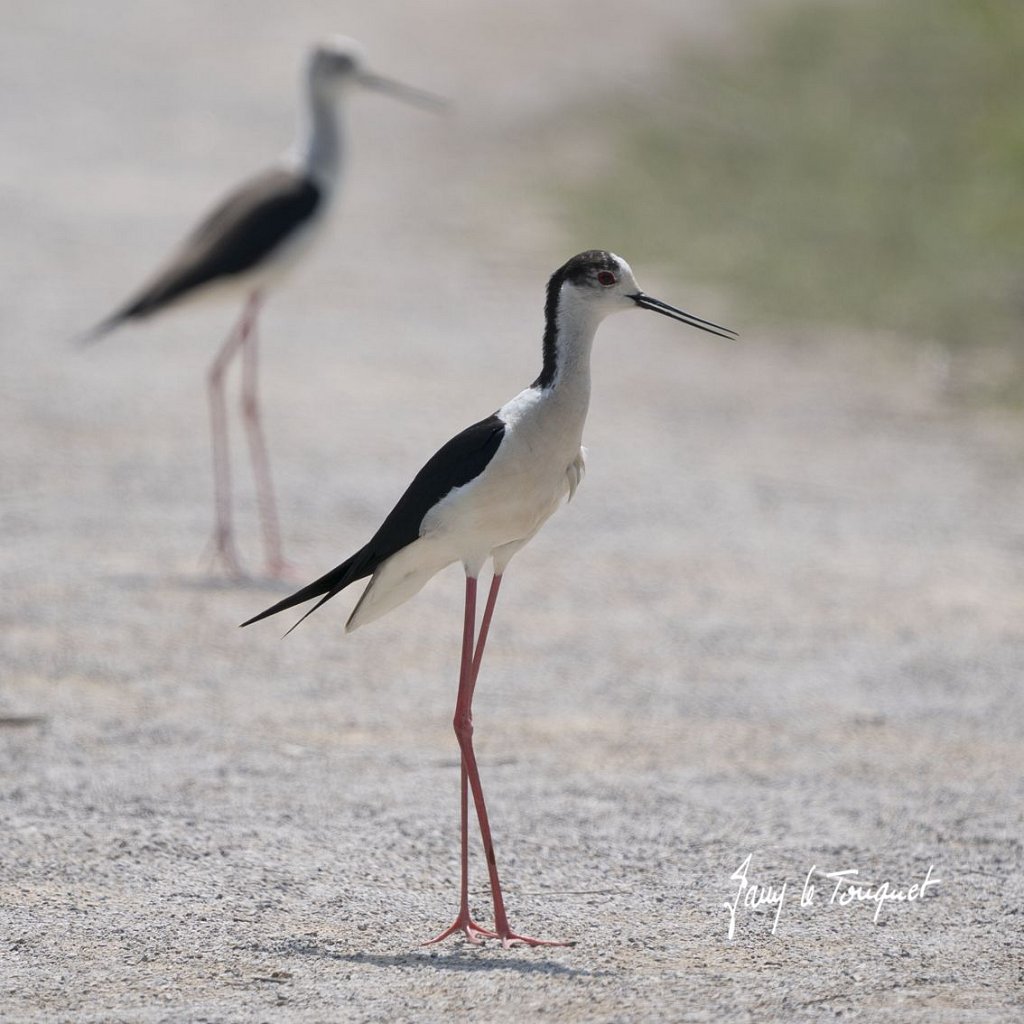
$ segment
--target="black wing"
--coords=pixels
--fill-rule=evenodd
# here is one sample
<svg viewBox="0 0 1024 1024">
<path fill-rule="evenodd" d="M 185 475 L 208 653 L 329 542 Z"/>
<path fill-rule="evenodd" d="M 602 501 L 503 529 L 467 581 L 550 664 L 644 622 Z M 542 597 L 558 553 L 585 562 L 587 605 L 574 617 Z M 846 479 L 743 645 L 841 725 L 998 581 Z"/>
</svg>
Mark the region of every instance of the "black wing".
<svg viewBox="0 0 1024 1024">
<path fill-rule="evenodd" d="M 245 622 L 245 626 L 316 597 L 322 598 L 303 618 L 352 583 L 372 574 L 382 563 L 418 538 L 423 520 L 430 510 L 455 488 L 465 485 L 481 474 L 494 456 L 504 437 L 505 423 L 495 414 L 462 431 L 439 449 L 419 472 L 375 534 L 365 546 L 340 565 L 315 581 Z"/>
<path fill-rule="evenodd" d="M 237 189 L 209 214 L 186 240 L 175 257 L 143 290 L 81 339 L 93 340 L 126 319 L 146 317 L 202 285 L 243 273 L 257 265 L 291 234 L 308 222 L 322 201 L 322 190 L 310 179 L 282 168 L 265 172 Z"/>
</svg>

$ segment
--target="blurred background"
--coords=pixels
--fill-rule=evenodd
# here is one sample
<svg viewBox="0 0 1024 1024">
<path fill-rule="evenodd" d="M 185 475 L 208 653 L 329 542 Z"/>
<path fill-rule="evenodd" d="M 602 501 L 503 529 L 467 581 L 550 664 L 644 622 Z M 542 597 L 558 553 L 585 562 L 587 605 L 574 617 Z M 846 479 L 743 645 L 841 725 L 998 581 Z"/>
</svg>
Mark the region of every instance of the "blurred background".
<svg viewBox="0 0 1024 1024">
<path fill-rule="evenodd" d="M 599 154 L 600 167 L 565 195 L 580 223 L 603 223 L 631 249 L 640 243 L 682 275 L 731 289 L 745 314 L 760 323 L 898 332 L 910 343 L 933 342 L 983 359 L 1007 349 L 1015 365 L 1014 392 L 1006 394 L 1006 378 L 985 381 L 982 372 L 968 378 L 995 397 L 1019 399 L 1019 354 L 1024 312 L 1024 223 L 1019 195 L 1024 157 L 1024 123 L 1019 115 L 1024 87 L 1016 63 L 1024 28 L 1024 9 L 1012 4 L 960 0 L 826 3 L 812 2 L 734 5 L 729 45 L 709 47 L 684 39 L 666 61 L 671 74 L 661 95 L 610 97 L 618 127 Z"/>
<path fill-rule="evenodd" d="M 0 2 L 0 932 L 10 937 L 0 1012 L 14 1019 L 319 1019 L 340 1007 L 357 1019 L 404 1020 L 486 1004 L 489 1019 L 620 1020 L 679 1016 L 859 1014 L 913 1004 L 930 1020 L 1014 1019 L 1013 917 L 1021 904 L 1024 422 L 1020 417 L 1024 144 L 1020 5 L 973 0 L 636 0 L 356 2 Z M 344 638 L 345 595 L 281 641 L 287 622 L 235 627 L 288 590 L 261 578 L 258 521 L 238 429 L 234 430 L 241 554 L 255 578 L 239 586 L 207 569 L 212 515 L 204 372 L 239 311 L 230 304 L 180 310 L 78 352 L 67 343 L 133 291 L 219 195 L 283 151 L 297 127 L 301 61 L 310 42 L 335 32 L 360 39 L 373 69 L 453 99 L 442 117 L 362 94 L 346 110 L 349 161 L 333 227 L 315 254 L 268 300 L 261 326 L 264 407 L 287 552 L 304 583 L 361 546 L 430 452 L 536 377 L 547 275 L 580 249 L 608 247 L 628 259 L 646 292 L 741 332 L 734 345 L 640 313 L 609 319 L 597 339 L 585 485 L 509 568 L 476 700 L 477 742 L 516 927 L 581 943 L 542 955 L 416 949 L 455 909 L 457 765 L 449 724 L 457 671 L 462 572 L 454 566 L 384 621 Z M 765 915 L 752 915 L 737 945 L 724 941 L 731 874 L 751 850 L 767 881 L 853 866 L 868 880 L 909 884 L 937 865 L 939 894 L 876 928 L 869 913 L 785 915 L 775 940 Z"/>
</svg>

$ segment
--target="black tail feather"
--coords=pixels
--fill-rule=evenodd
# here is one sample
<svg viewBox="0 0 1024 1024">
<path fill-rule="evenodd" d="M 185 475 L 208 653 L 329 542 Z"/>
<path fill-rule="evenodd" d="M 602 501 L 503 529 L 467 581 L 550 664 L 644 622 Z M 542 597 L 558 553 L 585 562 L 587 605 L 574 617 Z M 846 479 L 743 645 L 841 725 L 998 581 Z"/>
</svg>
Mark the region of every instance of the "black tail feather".
<svg viewBox="0 0 1024 1024">
<path fill-rule="evenodd" d="M 108 317 L 71 339 L 71 343 L 77 347 L 83 348 L 94 343 L 121 325 L 127 318 L 121 311 Z"/>
<path fill-rule="evenodd" d="M 73 338 L 72 343 L 80 347 L 85 347 L 99 340 L 129 321 L 144 319 L 168 306 L 177 295 L 166 296 L 161 292 L 151 288 L 120 306 L 111 314 L 86 331 Z"/>
<path fill-rule="evenodd" d="M 372 570 L 363 566 L 365 549 L 356 553 L 344 562 L 321 577 L 241 624 L 244 627 L 317 597 L 321 597 L 320 601 L 304 614 L 289 630 L 293 629 L 315 610 L 350 584 L 370 574 Z"/>
<path fill-rule="evenodd" d="M 338 587 L 328 591 L 320 600 L 303 614 L 293 625 L 288 628 L 283 636 L 287 636 L 303 622 L 310 615 L 317 610 L 340 591 L 343 587 Z M 270 614 L 269 610 L 268 612 L 263 614 Z M 243 623 L 244 626 L 249 623 Z"/>
</svg>

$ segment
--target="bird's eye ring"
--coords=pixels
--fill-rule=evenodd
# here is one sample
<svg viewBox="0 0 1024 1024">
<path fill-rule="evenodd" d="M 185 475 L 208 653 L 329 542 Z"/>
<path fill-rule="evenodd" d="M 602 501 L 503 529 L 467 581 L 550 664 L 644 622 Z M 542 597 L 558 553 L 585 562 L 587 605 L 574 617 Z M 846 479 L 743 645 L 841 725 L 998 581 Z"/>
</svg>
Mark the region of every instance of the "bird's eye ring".
<svg viewBox="0 0 1024 1024">
<path fill-rule="evenodd" d="M 603 286 L 607 287 L 616 283 L 616 277 L 611 271 L 604 270 L 597 273 L 597 281 Z"/>
</svg>

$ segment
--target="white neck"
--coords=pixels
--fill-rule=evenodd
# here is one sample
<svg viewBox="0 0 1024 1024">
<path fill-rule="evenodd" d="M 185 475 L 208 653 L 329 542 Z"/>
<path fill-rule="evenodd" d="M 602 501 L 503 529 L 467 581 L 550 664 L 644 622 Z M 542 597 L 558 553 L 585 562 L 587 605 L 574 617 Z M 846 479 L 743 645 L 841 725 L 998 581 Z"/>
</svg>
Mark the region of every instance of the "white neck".
<svg viewBox="0 0 1024 1024">
<path fill-rule="evenodd" d="M 594 337 L 605 311 L 595 307 L 593 303 L 581 299 L 570 289 L 563 285 L 559 295 L 556 309 L 548 311 L 549 320 L 546 324 L 544 344 L 544 368 L 537 382 L 545 390 L 572 390 L 589 397 L 590 379 L 590 360 Z"/>
<path fill-rule="evenodd" d="M 565 434 L 574 450 L 581 443 L 583 430 L 588 411 L 591 388 L 591 372 L 590 365 L 592 346 L 596 330 L 603 316 L 590 305 L 576 301 L 564 290 L 560 298 L 554 341 L 555 366 L 553 379 L 542 387 L 544 416 L 550 422 L 550 428 Z"/>
<path fill-rule="evenodd" d="M 591 353 L 596 330 L 601 318 L 591 315 L 583 317 L 562 308 L 558 320 L 558 329 L 556 337 L 556 349 L 557 367 L 552 388 L 557 390 L 566 389 L 585 389 L 589 394 Z"/>
<path fill-rule="evenodd" d="M 297 148 L 297 159 L 302 170 L 326 190 L 331 190 L 336 184 L 340 173 L 342 154 L 342 141 L 340 103 L 341 99 L 311 75 L 307 82 L 306 109 L 304 116 L 305 127 Z"/>
</svg>

